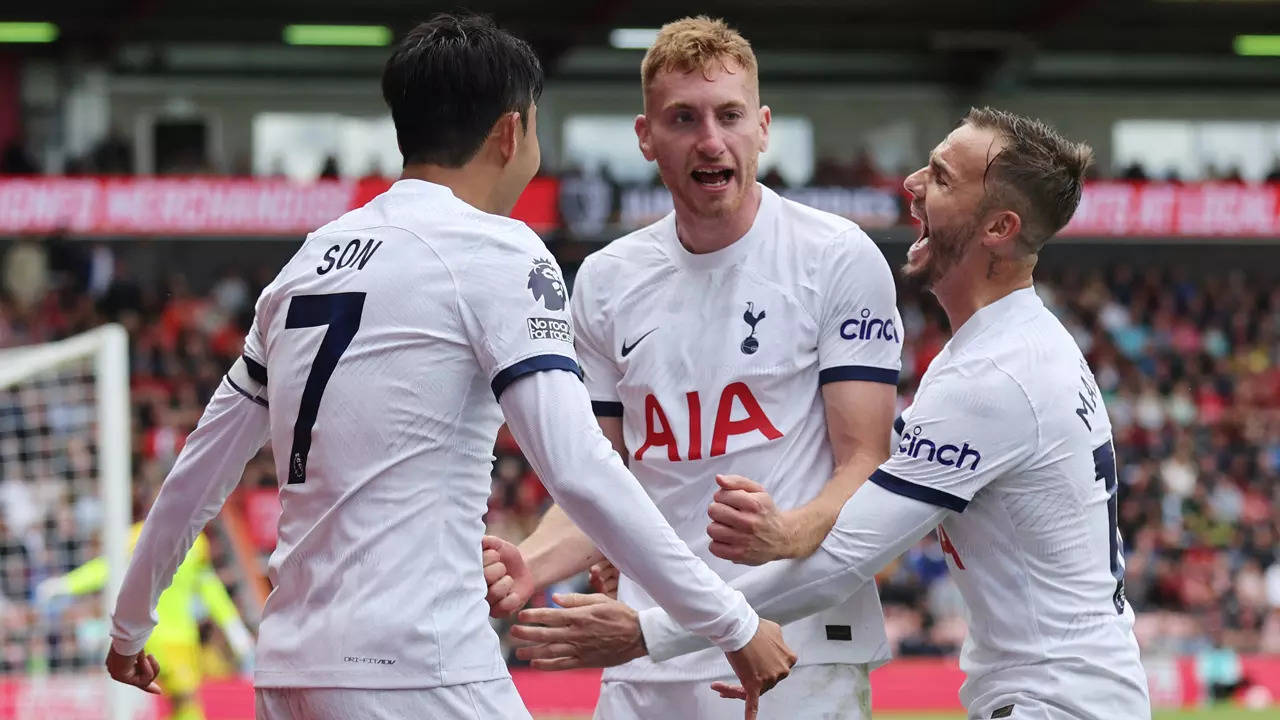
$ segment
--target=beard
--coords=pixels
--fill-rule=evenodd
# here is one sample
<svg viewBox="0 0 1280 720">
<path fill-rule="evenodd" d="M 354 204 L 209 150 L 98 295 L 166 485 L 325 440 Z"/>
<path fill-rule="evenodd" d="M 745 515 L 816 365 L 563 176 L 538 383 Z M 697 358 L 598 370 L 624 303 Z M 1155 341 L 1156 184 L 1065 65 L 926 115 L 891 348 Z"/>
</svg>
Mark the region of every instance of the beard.
<svg viewBox="0 0 1280 720">
<path fill-rule="evenodd" d="M 916 241 L 908 251 L 908 260 L 900 269 L 903 276 L 917 282 L 926 289 L 931 288 L 950 270 L 958 263 L 964 255 L 976 231 L 977 222 L 966 222 L 953 227 L 940 227 L 929 225 L 929 235 Z"/>
</svg>

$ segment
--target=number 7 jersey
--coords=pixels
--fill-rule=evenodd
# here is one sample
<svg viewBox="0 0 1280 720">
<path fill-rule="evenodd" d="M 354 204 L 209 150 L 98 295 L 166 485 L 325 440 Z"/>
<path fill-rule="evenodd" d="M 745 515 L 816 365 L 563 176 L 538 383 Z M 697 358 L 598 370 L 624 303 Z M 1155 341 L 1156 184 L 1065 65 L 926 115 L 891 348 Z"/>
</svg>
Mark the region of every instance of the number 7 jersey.
<svg viewBox="0 0 1280 720">
<path fill-rule="evenodd" d="M 255 681 L 258 687 L 420 688 L 490 680 L 508 675 L 496 636 L 490 627 L 479 545 L 489 496 L 493 444 L 503 416 L 495 397 L 522 374 L 551 368 L 579 372 L 561 272 L 540 239 L 522 223 L 478 211 L 454 197 L 447 187 L 404 179 L 370 203 L 313 232 L 261 296 L 243 354 L 250 381 L 266 393 L 245 393 L 267 403 L 282 506 L 277 545 L 268 566 L 273 587 L 261 624 Z"/>
</svg>

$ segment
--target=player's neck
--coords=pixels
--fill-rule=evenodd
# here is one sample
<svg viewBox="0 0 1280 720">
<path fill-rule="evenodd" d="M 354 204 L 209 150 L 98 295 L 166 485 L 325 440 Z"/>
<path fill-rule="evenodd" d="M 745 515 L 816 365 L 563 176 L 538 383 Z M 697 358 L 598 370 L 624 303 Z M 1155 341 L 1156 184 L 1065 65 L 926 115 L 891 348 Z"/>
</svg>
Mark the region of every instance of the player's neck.
<svg viewBox="0 0 1280 720">
<path fill-rule="evenodd" d="M 458 199 L 482 211 L 497 214 L 505 214 L 500 206 L 500 202 L 495 197 L 496 179 L 471 163 L 457 168 L 422 163 L 406 165 L 399 179 L 416 179 L 448 187 Z"/>
<path fill-rule="evenodd" d="M 979 267 L 974 266 L 974 258 L 967 258 L 934 283 L 932 291 L 947 315 L 953 333 L 966 323 L 976 312 L 1018 290 L 1033 287 L 1032 272 L 1034 262 L 998 263 L 993 266 L 983 257 Z"/>
<path fill-rule="evenodd" d="M 749 231 L 755 220 L 762 202 L 762 194 L 758 185 L 753 185 L 735 212 L 729 216 L 708 216 L 696 214 L 693 210 L 676 199 L 675 208 L 677 235 L 680 242 L 689 252 L 696 254 L 710 253 L 727 247 L 741 238 Z"/>
</svg>

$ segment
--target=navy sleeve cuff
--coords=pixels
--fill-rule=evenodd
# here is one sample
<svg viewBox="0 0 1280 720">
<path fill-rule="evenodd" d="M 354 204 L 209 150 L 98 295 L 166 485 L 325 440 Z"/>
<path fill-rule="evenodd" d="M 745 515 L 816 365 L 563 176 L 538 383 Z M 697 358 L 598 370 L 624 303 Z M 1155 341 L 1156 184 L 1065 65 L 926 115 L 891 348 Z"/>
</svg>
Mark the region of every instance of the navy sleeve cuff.
<svg viewBox="0 0 1280 720">
<path fill-rule="evenodd" d="M 621 417 L 624 415 L 622 402 L 606 401 L 592 401 L 593 414 L 598 417 Z"/>
<path fill-rule="evenodd" d="M 882 383 L 897 386 L 899 375 L 897 370 L 876 367 L 851 365 L 831 367 L 820 370 L 819 377 L 819 384 L 824 385 L 831 382 L 844 381 L 862 381 Z"/>
<path fill-rule="evenodd" d="M 960 513 L 964 511 L 969 501 L 941 490 L 905 480 L 877 468 L 869 478 L 870 481 L 890 492 L 954 511 Z"/>
<path fill-rule="evenodd" d="M 253 380 L 265 386 L 268 382 L 267 370 L 265 366 L 246 355 L 242 355 L 246 367 L 249 375 Z"/>
<path fill-rule="evenodd" d="M 496 398 L 500 398 L 501 394 L 512 382 L 529 373 L 547 370 L 565 370 L 573 373 L 581 380 L 582 372 L 576 361 L 569 357 L 557 354 L 545 354 L 531 357 L 516 363 L 499 372 L 490 384 Z"/>
</svg>

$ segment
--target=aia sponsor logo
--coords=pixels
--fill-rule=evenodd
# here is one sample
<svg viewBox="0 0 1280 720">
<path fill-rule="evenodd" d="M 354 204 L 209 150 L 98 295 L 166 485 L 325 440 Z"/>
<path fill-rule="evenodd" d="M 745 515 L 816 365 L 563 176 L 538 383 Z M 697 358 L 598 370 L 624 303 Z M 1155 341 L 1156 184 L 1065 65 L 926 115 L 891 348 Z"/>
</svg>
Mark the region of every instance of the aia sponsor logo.
<svg viewBox="0 0 1280 720">
<path fill-rule="evenodd" d="M 635 461 L 643 461 L 646 452 L 664 450 L 668 461 L 700 460 L 704 457 L 715 457 L 727 454 L 730 437 L 741 436 L 750 438 L 758 436 L 770 442 L 783 437 L 749 387 L 744 382 L 735 382 L 728 385 L 720 392 L 711 429 L 711 441 L 709 446 L 704 446 L 702 397 L 697 390 L 685 393 L 683 408 L 673 407 L 665 408 L 654 394 L 648 393 L 644 399 L 645 441 L 634 454 Z M 677 426 L 672 423 L 671 417 L 687 420 L 687 427 L 680 429 L 687 445 L 677 441 Z"/>
</svg>

